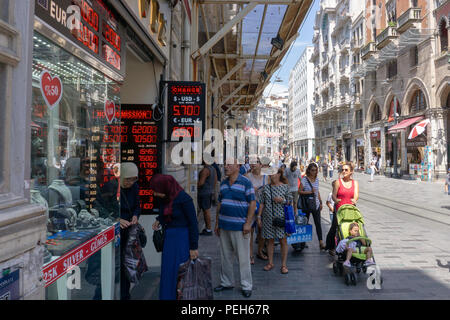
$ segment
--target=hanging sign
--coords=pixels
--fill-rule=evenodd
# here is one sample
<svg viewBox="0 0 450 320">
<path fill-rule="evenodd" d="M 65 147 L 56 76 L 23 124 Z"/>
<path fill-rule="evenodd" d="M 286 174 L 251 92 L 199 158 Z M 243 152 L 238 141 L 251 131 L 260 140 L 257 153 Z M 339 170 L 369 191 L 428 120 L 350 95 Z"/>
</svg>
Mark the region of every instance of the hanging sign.
<svg viewBox="0 0 450 320">
<path fill-rule="evenodd" d="M 162 157 L 162 121 L 154 121 L 153 116 L 152 105 L 121 105 L 121 162 L 134 162 L 137 166 L 139 170 L 139 179 L 138 183 L 140 188 L 141 214 L 152 214 L 157 213 L 154 209 L 154 203 L 153 192 L 149 187 L 149 183 L 154 174 L 161 173 Z"/>
<path fill-rule="evenodd" d="M 58 76 L 53 76 L 45 69 L 40 76 L 40 89 L 47 106 L 51 109 L 60 102 L 61 98 L 62 98 L 63 88 L 62 82 Z"/>
<path fill-rule="evenodd" d="M 168 134 L 169 140 L 172 136 L 180 138 L 190 135 L 192 140 L 198 140 L 202 136 L 205 129 L 205 113 L 206 91 L 206 87 L 204 83 L 183 81 L 173 82 L 168 82 Z M 195 125 L 201 123 L 201 127 Z"/>
</svg>

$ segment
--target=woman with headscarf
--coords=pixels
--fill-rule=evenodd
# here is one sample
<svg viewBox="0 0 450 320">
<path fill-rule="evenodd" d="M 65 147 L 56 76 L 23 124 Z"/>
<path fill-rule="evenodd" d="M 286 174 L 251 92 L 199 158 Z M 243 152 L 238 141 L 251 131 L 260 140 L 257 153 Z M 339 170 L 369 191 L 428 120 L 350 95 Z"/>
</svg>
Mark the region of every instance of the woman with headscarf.
<svg viewBox="0 0 450 320">
<path fill-rule="evenodd" d="M 121 261 L 124 261 L 125 251 L 128 240 L 128 234 L 130 226 L 138 223 L 138 220 L 141 213 L 138 181 L 138 169 L 135 163 L 129 162 L 125 162 L 120 164 L 120 211 L 121 245 Z M 125 266 L 121 263 L 121 300 L 130 300 L 130 282 L 125 271 Z"/>
<path fill-rule="evenodd" d="M 176 296 L 178 271 L 180 265 L 190 259 L 195 260 L 198 256 L 198 241 L 199 235 L 197 221 L 197 216 L 193 200 L 183 189 L 173 177 L 169 175 L 157 174 L 150 180 L 150 188 L 153 192 L 154 197 L 158 199 L 160 204 L 159 215 L 152 227 L 155 231 L 162 225 L 165 229 L 162 256 L 160 288 L 160 300 L 175 300 Z"/>
</svg>

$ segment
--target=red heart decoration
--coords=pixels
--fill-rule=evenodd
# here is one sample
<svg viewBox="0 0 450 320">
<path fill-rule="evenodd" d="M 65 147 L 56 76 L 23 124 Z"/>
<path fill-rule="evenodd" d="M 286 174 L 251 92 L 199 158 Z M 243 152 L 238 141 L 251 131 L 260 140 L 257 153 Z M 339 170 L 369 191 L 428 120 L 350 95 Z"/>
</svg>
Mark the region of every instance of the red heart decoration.
<svg viewBox="0 0 450 320">
<path fill-rule="evenodd" d="M 40 89 L 46 103 L 49 108 L 51 109 L 61 101 L 63 90 L 62 82 L 58 76 L 52 76 L 46 69 L 41 73 L 40 80 Z"/>
<path fill-rule="evenodd" d="M 114 102 L 107 100 L 105 102 L 104 109 L 105 115 L 107 119 L 110 125 L 115 117 L 115 106 Z"/>
</svg>

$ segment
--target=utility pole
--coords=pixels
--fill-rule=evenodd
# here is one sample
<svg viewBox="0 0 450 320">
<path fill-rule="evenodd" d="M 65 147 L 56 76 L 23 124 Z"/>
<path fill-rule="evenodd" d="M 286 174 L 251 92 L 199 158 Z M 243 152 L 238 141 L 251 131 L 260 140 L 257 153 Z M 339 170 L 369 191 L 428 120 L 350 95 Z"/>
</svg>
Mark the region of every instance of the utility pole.
<svg viewBox="0 0 450 320">
<path fill-rule="evenodd" d="M 397 151 L 397 132 L 395 132 L 391 135 L 393 135 L 393 163 L 394 169 L 393 176 L 394 178 L 398 178 L 399 177 L 397 169 L 398 164 L 397 163 L 397 156 L 398 158 Z M 397 115 L 397 99 L 395 95 L 394 100 L 394 107 L 393 105 L 394 111 L 393 113 L 394 117 L 394 126 L 397 125 L 397 120 L 398 122 Z"/>
</svg>

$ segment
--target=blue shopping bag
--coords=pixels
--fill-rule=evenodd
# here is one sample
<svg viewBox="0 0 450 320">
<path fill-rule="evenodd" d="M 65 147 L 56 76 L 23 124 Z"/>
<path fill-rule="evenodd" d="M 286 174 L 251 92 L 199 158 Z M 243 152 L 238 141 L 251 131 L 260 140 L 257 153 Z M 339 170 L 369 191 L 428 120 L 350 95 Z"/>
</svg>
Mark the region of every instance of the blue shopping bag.
<svg viewBox="0 0 450 320">
<path fill-rule="evenodd" d="M 285 232 L 288 234 L 294 234 L 296 231 L 294 215 L 294 210 L 293 206 L 289 205 L 285 205 L 284 207 L 285 219 Z"/>
</svg>

